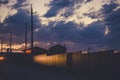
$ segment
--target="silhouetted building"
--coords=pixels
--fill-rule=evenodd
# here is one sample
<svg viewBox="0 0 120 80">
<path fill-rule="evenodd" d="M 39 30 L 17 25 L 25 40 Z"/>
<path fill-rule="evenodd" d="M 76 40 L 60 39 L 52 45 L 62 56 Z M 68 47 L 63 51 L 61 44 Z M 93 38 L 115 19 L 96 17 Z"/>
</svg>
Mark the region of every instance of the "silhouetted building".
<svg viewBox="0 0 120 80">
<path fill-rule="evenodd" d="M 50 47 L 48 51 L 48 55 L 56 54 L 65 53 L 67 52 L 67 47 L 66 49 L 65 45 L 63 46 L 59 44 L 56 45 L 51 47 Z"/>
<path fill-rule="evenodd" d="M 33 47 L 33 51 L 34 55 L 44 54 L 47 53 L 47 50 L 39 47 Z M 26 54 L 31 54 L 31 48 L 27 49 L 26 50 Z M 22 51 L 25 52 L 25 50 Z"/>
</svg>

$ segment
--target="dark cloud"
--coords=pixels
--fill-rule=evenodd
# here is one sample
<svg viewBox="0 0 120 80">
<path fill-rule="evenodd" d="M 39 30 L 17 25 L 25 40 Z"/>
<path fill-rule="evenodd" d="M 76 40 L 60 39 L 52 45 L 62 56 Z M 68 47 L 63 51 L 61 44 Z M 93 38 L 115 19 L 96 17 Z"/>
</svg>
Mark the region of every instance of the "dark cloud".
<svg viewBox="0 0 120 80">
<path fill-rule="evenodd" d="M 113 12 L 113 10 L 117 8 L 119 5 L 120 4 L 114 3 L 110 3 L 112 4 L 107 4 L 103 5 L 103 10 L 102 10 L 104 14 L 107 14 Z"/>
<path fill-rule="evenodd" d="M 44 17 L 50 18 L 49 17 L 53 17 L 56 16 L 61 9 L 66 8 L 65 13 L 62 16 L 68 17 L 72 15 L 74 11 L 75 10 L 74 5 L 76 5 L 76 4 L 82 4 L 82 2 L 87 3 L 93 0 L 86 0 L 86 1 L 85 0 L 52 0 L 48 6 L 51 8 L 47 11 L 47 13 L 44 15 Z M 77 7 L 77 8 L 80 8 L 80 6 Z M 85 2 L 84 1 L 85 1 Z M 67 8 L 66 7 L 67 7 Z"/>
<path fill-rule="evenodd" d="M 4 25 L 6 26 L 6 30 L 10 31 L 11 32 L 16 35 L 22 35 L 23 33 L 23 29 L 24 31 L 25 23 L 28 21 L 26 20 L 30 20 L 30 15 L 28 15 L 25 11 L 19 10 L 18 11 L 16 14 L 8 16 L 4 21 Z"/>
<path fill-rule="evenodd" d="M 19 10 L 18 11 L 16 14 L 8 16 L 4 21 L 4 24 L 6 24 L 7 31 L 8 30 L 13 32 L 13 34 L 18 35 L 22 35 L 23 33 L 23 31 L 25 27 L 25 23 L 28 22 L 30 22 L 30 17 L 31 19 L 30 14 L 31 13 L 27 13 L 27 11 L 22 9 L 21 11 L 21 9 Z M 37 15 L 34 15 L 34 20 L 35 24 L 39 24 L 40 23 Z M 31 23 L 29 23 L 29 24 L 30 24 Z"/>
<path fill-rule="evenodd" d="M 107 4 L 103 5 L 103 7 L 100 11 L 96 12 L 89 13 L 89 12 L 84 14 L 84 15 L 92 18 L 92 19 L 96 18 L 94 19 L 99 18 L 103 18 L 104 16 L 104 21 L 103 23 L 102 21 L 103 25 L 101 25 L 97 23 L 98 24 L 94 23 L 93 23 L 87 26 L 89 27 L 86 27 L 90 29 L 85 29 L 83 32 L 84 35 L 83 36 L 85 41 L 87 41 L 84 43 L 90 44 L 86 42 L 89 41 L 96 44 L 97 46 L 99 45 L 101 47 L 105 46 L 109 48 L 110 49 L 119 49 L 120 45 L 120 36 L 119 38 L 120 34 L 120 21 L 119 23 L 120 19 L 120 8 L 118 8 L 119 4 L 115 3 L 114 2 L 113 0 L 110 4 Z M 105 27 L 105 25 L 109 28 L 110 32 L 109 34 L 104 36 L 104 34 L 100 34 L 99 30 L 101 31 L 105 30 L 103 29 L 104 30 L 98 29 L 101 27 L 97 28 L 99 26 L 103 26 Z M 92 28 L 91 25 L 94 26 L 92 25 L 96 25 L 96 27 Z M 90 38 L 93 37 L 92 39 Z M 101 15 L 100 13 L 101 11 Z M 105 24 L 104 26 L 104 22 Z M 101 33 L 103 33 L 102 31 Z M 95 32 L 92 32 L 93 31 Z M 91 34 L 88 34 L 89 33 Z M 87 37 L 84 37 L 85 36 Z"/>
<path fill-rule="evenodd" d="M 3 25 L 4 24 L 0 23 L 0 34 L 3 33 L 2 30 Z"/>
<path fill-rule="evenodd" d="M 29 2 L 26 0 L 17 0 L 17 3 L 12 6 L 12 8 L 17 9 L 21 7 L 25 7 L 29 5 Z"/>
<path fill-rule="evenodd" d="M 40 31 L 36 32 L 35 35 L 37 37 L 36 41 L 49 42 L 55 42 L 63 44 L 69 42 L 73 43 L 73 47 L 71 43 L 71 47 L 67 46 L 70 48 L 69 51 L 72 47 L 72 50 L 78 50 L 87 48 L 88 46 L 92 46 L 93 48 L 93 50 L 98 49 L 106 48 L 111 49 L 118 49 L 120 46 L 120 42 L 119 44 L 120 38 L 119 39 L 120 31 L 120 27 L 115 25 L 115 23 L 113 27 L 112 23 L 110 26 L 109 24 L 109 28 L 111 32 L 107 35 L 105 35 L 105 29 L 107 28 L 105 28 L 107 24 L 105 25 L 103 22 L 99 21 L 94 22 L 90 24 L 86 27 L 85 28 L 82 24 L 81 26 L 73 22 L 69 22 L 67 23 L 63 21 L 59 21 L 61 22 L 57 22 L 57 23 L 54 27 L 55 22 L 51 22 L 50 25 L 43 27 L 41 27 Z M 69 43 L 68 45 L 70 45 Z"/>
<path fill-rule="evenodd" d="M 103 17 L 103 13 L 105 18 L 110 12 L 110 15 L 113 11 L 114 13 L 114 10 L 120 5 L 116 3 L 113 2 L 115 1 L 111 1 L 111 3 L 110 4 L 106 4 L 102 6 L 102 9 L 96 12 L 95 10 L 94 12 L 94 7 L 93 7 L 88 10 L 89 11 L 83 14 L 83 15 L 87 16 L 93 19 L 99 18 Z"/>
<path fill-rule="evenodd" d="M 118 47 L 119 46 L 120 48 L 120 9 L 116 10 L 118 11 L 115 11 L 110 14 L 105 18 L 106 24 L 107 25 L 109 26 L 110 32 L 111 32 L 109 38 L 110 36 L 110 41 L 109 42 L 111 46 Z"/>
<path fill-rule="evenodd" d="M 52 0 L 49 5 L 50 8 L 44 16 L 47 17 L 52 17 L 56 16 L 60 9 L 61 9 L 70 5 L 72 2 L 71 0 Z"/>
<path fill-rule="evenodd" d="M 8 4 L 9 2 L 9 0 L 0 0 L 0 6 L 3 4 Z"/>
<path fill-rule="evenodd" d="M 89 25 L 88 26 L 88 27 L 84 29 L 81 33 L 81 35 L 83 38 L 83 42 L 86 41 L 85 43 L 95 44 L 102 43 L 103 40 L 101 40 L 105 38 L 104 37 L 105 25 L 103 24 L 99 21 L 93 23 Z"/>
<path fill-rule="evenodd" d="M 54 7 L 49 10 L 47 12 L 44 16 L 44 17 L 48 17 L 47 18 L 56 16 L 56 15 L 58 12 L 59 11 L 57 7 Z"/>
<path fill-rule="evenodd" d="M 87 16 L 93 19 L 100 18 L 101 17 L 101 13 L 99 12 L 93 12 L 95 11 L 91 12 L 85 13 L 83 15 Z"/>
<path fill-rule="evenodd" d="M 45 29 L 42 29 L 37 33 L 39 37 L 40 41 L 46 41 L 46 42 L 48 41 L 61 43 L 62 42 L 69 41 L 74 43 L 78 43 L 79 45 L 82 44 L 82 45 L 84 44 L 86 46 L 90 45 L 103 46 L 101 47 L 105 46 L 105 37 L 104 35 L 105 27 L 102 23 L 98 21 L 99 22 L 95 22 L 89 25 L 87 25 L 89 26 L 85 28 L 82 26 L 80 26 L 74 23 L 75 22 L 70 22 L 66 23 L 63 21 L 61 21 L 57 23 L 55 27 L 52 27 L 48 29 L 49 28 Z M 81 27 L 82 28 L 84 29 L 78 29 L 77 26 Z"/>
<path fill-rule="evenodd" d="M 93 0 L 86 0 L 85 4 L 86 3 L 91 2 Z"/>
<path fill-rule="evenodd" d="M 72 49 L 77 50 L 81 48 L 82 49 L 84 49 L 89 46 L 93 46 L 93 44 L 96 48 L 100 48 L 109 47 L 109 49 L 119 48 L 120 46 L 120 24 L 120 9 L 115 9 L 119 6 L 117 5 L 119 4 L 113 3 L 109 4 L 105 4 L 103 7 L 103 9 L 101 9 L 101 14 L 99 14 L 100 12 L 96 13 L 98 12 L 89 13 L 89 12 L 83 15 L 91 17 L 92 19 L 100 17 L 103 18 L 104 15 L 104 22 L 102 21 L 97 21 L 90 24 L 85 27 L 84 26 L 82 23 L 79 25 L 71 21 L 70 22 L 66 22 L 62 21 L 54 22 L 50 21 L 48 26 L 41 26 L 40 20 L 37 18 L 40 18 L 36 15 L 34 15 L 34 25 L 35 29 L 39 29 L 39 30 L 34 32 L 34 40 L 39 42 L 39 41 L 44 43 L 51 42 L 66 43 L 67 45 L 67 42 L 71 42 L 71 44 L 69 44 L 69 48 Z M 8 16 L 4 21 L 4 23 L 0 23 L 0 29 L 3 34 L 8 34 L 8 32 L 12 32 L 14 36 L 14 42 L 17 43 L 23 43 L 24 39 L 24 34 L 25 24 L 26 20 L 29 24 L 30 22 L 30 14 L 26 12 L 28 11 L 22 9 L 18 9 L 18 8 L 24 6 L 23 4 L 27 1 L 25 0 L 26 1 L 21 0 L 23 1 L 16 2 L 21 4 L 17 4 L 13 6 L 19 10 L 18 11 L 16 14 L 12 15 L 8 15 Z M 59 11 L 63 8 L 66 8 L 66 10 L 63 16 L 68 17 L 73 14 L 73 12 L 74 8 L 70 6 L 79 3 L 81 3 L 85 0 L 76 0 L 72 1 L 68 0 L 52 0 L 50 4 L 49 5 L 50 9 L 48 11 L 44 16 L 49 18 L 50 17 L 56 16 Z M 108 26 L 109 30 L 110 28 L 110 32 L 108 35 L 104 35 L 105 30 L 105 26 Z M 74 44 L 73 47 L 70 47 L 72 43 Z M 85 1 L 88 2 L 92 0 L 90 0 Z M 67 7 L 71 7 L 71 11 L 70 8 Z M 3 31 L 6 30 L 8 31 Z M 97 17 L 96 15 L 97 13 Z M 29 30 L 30 32 L 30 29 Z M 7 41 L 7 38 L 6 39 Z"/>
<path fill-rule="evenodd" d="M 64 14 L 60 15 L 65 17 L 66 17 L 66 18 L 72 15 L 73 15 L 74 11 L 74 8 L 70 7 L 71 8 L 66 8 L 65 12 L 64 13 Z"/>
<path fill-rule="evenodd" d="M 116 3 L 112 3 L 110 4 L 105 4 L 103 7 L 103 11 L 102 11 L 105 16 L 104 15 L 105 19 L 104 20 L 107 26 L 109 27 L 110 33 L 107 37 L 108 39 L 107 44 L 108 42 L 108 46 L 114 48 L 119 49 L 120 45 L 120 41 L 119 43 L 120 39 L 120 36 L 119 38 L 120 34 L 120 8 L 116 9 L 116 8 L 120 5 Z"/>
<path fill-rule="evenodd" d="M 72 29 L 74 29 L 75 28 L 75 24 L 73 22 L 69 22 L 65 24 L 65 22 L 64 21 L 61 21 L 59 22 L 54 26 L 54 23 L 52 21 L 51 24 L 47 26 L 47 28 L 46 27 L 45 28 L 40 30 L 40 32 L 38 33 L 40 37 L 40 39 L 47 40 L 49 41 L 49 40 L 53 40 L 53 41 L 62 41 L 66 39 L 66 37 L 68 37 L 69 35 L 68 35 Z M 54 26 L 54 27 L 49 27 L 49 26 Z M 67 34 L 68 36 L 66 36 Z M 49 27 L 49 28 L 48 27 Z M 73 30 L 74 31 L 74 30 Z"/>
<path fill-rule="evenodd" d="M 45 34 L 47 35 L 47 39 L 45 40 L 50 40 L 55 39 L 52 41 L 59 41 L 57 42 L 63 41 L 61 42 L 70 41 L 74 43 L 78 43 L 80 46 L 81 44 L 85 46 L 91 45 L 95 45 L 98 48 L 102 48 L 106 47 L 110 49 L 118 49 L 120 46 L 120 41 L 119 43 L 120 39 L 119 37 L 120 33 L 120 22 L 119 24 L 120 18 L 120 9 L 116 10 L 115 10 L 119 5 L 116 3 L 112 3 L 110 4 L 106 4 L 104 5 L 102 10 L 102 14 L 100 14 L 100 11 L 96 12 L 93 12 L 85 14 L 84 15 L 91 17 L 93 19 L 99 18 L 104 16 L 105 20 L 104 21 L 106 22 L 100 22 L 98 21 L 91 24 L 86 27 L 88 28 L 81 29 L 77 29 L 76 26 L 80 26 L 72 22 L 65 23 L 63 22 L 58 22 L 55 27 L 53 27 L 46 32 L 45 29 L 40 36 L 41 36 L 41 40 L 42 38 L 44 41 L 44 37 L 43 39 L 42 36 L 46 37 L 43 35 Z M 103 34 L 105 33 L 105 27 L 107 24 L 110 30 L 110 33 L 107 35 Z M 72 14 L 72 11 L 71 13 L 67 13 L 65 12 L 64 16 L 68 17 L 68 16 Z M 106 23 L 106 25 L 103 24 Z M 68 11 L 69 12 L 72 10 Z M 76 46 L 78 46 L 77 44 Z M 53 39 L 50 39 L 51 38 Z"/>
<path fill-rule="evenodd" d="M 92 12 L 88 13 L 90 12 L 84 14 L 84 15 L 93 18 L 91 19 L 98 18 L 103 18 L 104 16 L 104 22 L 102 23 L 105 23 L 106 27 L 107 25 L 110 31 L 110 33 L 104 37 L 102 39 L 102 37 L 98 40 L 101 40 L 101 42 L 99 42 L 95 44 L 98 45 L 98 43 L 100 43 L 101 46 L 99 47 L 103 47 L 103 45 L 109 48 L 114 49 L 119 49 L 120 45 L 120 41 L 119 43 L 120 39 L 119 37 L 120 33 L 120 22 L 119 24 L 120 18 L 120 11 L 119 7 L 118 9 L 116 8 L 120 5 L 118 4 L 113 1 L 109 4 L 107 4 L 103 5 L 103 7 L 100 11 L 96 12 Z M 96 42 L 96 40 L 93 41 Z M 101 15 L 100 13 L 101 11 Z M 92 24 L 94 24 L 93 22 Z M 96 33 L 98 33 L 97 31 Z"/>
<path fill-rule="evenodd" d="M 13 33 L 11 34 L 15 35 L 13 36 L 17 38 L 15 38 L 16 40 L 16 42 L 21 43 L 21 41 L 25 40 L 22 38 L 24 38 L 25 30 L 25 25 L 27 21 L 28 23 L 28 34 L 30 31 L 30 21 L 31 17 L 30 13 L 27 13 L 27 10 L 21 9 L 19 9 L 17 13 L 13 15 L 9 15 L 4 21 L 5 22 L 1 23 L 1 27 L 0 28 L 2 32 L 2 34 L 7 34 L 11 32 Z M 40 21 L 38 15 L 35 14 L 34 17 L 34 29 L 38 28 L 40 25 Z"/>
</svg>

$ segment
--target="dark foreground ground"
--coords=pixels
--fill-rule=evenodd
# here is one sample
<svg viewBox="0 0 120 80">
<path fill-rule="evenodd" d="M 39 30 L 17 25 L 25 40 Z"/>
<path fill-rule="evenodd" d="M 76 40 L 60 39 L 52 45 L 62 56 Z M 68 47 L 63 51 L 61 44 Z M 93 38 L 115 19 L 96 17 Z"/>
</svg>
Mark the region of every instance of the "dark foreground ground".
<svg viewBox="0 0 120 80">
<path fill-rule="evenodd" d="M 114 74 L 109 75 L 105 74 L 95 74 L 91 73 L 87 74 L 77 73 L 77 74 L 74 72 L 65 71 L 59 72 L 61 71 L 54 70 L 50 69 L 52 70 L 46 68 L 45 70 L 45 68 L 43 69 L 39 68 L 37 65 L 33 64 L 21 64 L 17 63 L 17 64 L 5 62 L 0 62 L 0 80 L 120 80 L 120 78 L 119 74 L 116 73 Z"/>
<path fill-rule="evenodd" d="M 68 76 L 67 76 L 60 74 L 52 73 L 54 72 L 43 71 L 36 69 L 33 67 L 32 69 L 31 65 L 26 65 L 22 66 L 24 65 L 19 65 L 7 63 L 0 63 L 0 80 L 79 80 L 74 77 Z"/>
<path fill-rule="evenodd" d="M 105 68 L 104 69 L 100 66 L 98 66 L 95 70 L 94 65 L 91 69 L 90 66 L 89 66 L 86 68 L 83 67 L 83 69 L 80 68 L 80 70 L 76 69 L 77 70 L 72 70 L 72 68 L 63 68 L 47 67 L 37 64 L 33 62 L 32 63 L 31 56 L 18 54 L 17 55 L 15 54 L 0 54 L 0 56 L 4 56 L 5 58 L 5 60 L 1 61 L 0 59 L 0 80 L 120 80 L 120 70 L 119 59 L 117 59 L 117 63 L 111 62 L 114 64 L 109 65 Z M 89 67 L 90 69 L 88 69 Z M 26 61 L 27 60 L 29 61 Z M 92 69 L 94 70 L 91 70 Z"/>
</svg>

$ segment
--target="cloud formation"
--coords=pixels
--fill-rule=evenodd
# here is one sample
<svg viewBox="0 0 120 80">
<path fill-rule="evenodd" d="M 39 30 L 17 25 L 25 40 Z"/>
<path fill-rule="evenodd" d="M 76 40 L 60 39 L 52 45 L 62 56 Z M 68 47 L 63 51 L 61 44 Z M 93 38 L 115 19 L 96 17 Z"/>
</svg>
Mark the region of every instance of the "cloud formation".
<svg viewBox="0 0 120 80">
<path fill-rule="evenodd" d="M 0 0 L 0 6 L 3 5 L 10 3 L 9 2 L 9 0 Z"/>
<path fill-rule="evenodd" d="M 73 14 L 74 8 L 75 10 L 74 6 L 77 4 L 87 3 L 93 0 L 53 0 L 49 3 L 51 4 L 48 4 L 48 8 L 49 6 L 50 8 L 44 16 L 45 17 L 49 18 L 52 17 L 56 16 L 61 10 L 62 9 L 66 8 L 65 9 L 65 13 L 63 14 L 66 18 L 67 17 Z M 77 6 L 77 8 L 79 7 L 81 6 Z"/>
<path fill-rule="evenodd" d="M 111 6 L 111 4 L 107 7 L 104 7 L 108 9 L 109 6 L 113 7 L 112 8 L 111 10 L 108 10 L 107 14 L 105 11 L 105 15 L 107 15 L 105 18 L 106 26 L 107 24 L 110 30 L 109 39 L 109 45 L 112 46 L 117 47 L 115 48 L 120 47 L 120 41 L 119 43 L 120 39 L 120 36 L 119 38 L 120 32 L 120 21 L 119 23 L 120 19 L 120 8 L 114 11 L 112 10 L 116 9 L 116 7 L 120 5 L 114 3 L 112 4 L 117 6 Z"/>
<path fill-rule="evenodd" d="M 13 9 L 17 9 L 23 7 L 25 7 L 29 5 L 29 2 L 26 0 L 18 0 L 15 2 L 17 3 L 12 6 Z"/>
<path fill-rule="evenodd" d="M 69 50 L 73 50 L 84 49 L 89 46 L 91 46 L 95 48 L 101 48 L 118 49 L 120 46 L 120 42 L 119 44 L 120 39 L 119 34 L 120 36 L 120 11 L 119 4 L 118 4 L 113 1 L 112 2 L 108 4 L 104 4 L 100 9 L 101 10 L 96 11 L 88 10 L 88 12 L 83 12 L 83 14 L 81 15 L 79 14 L 81 18 L 82 19 L 87 16 L 88 17 L 92 20 L 95 19 L 97 19 L 96 20 L 92 22 L 85 26 L 84 27 L 84 22 L 80 22 L 80 24 L 77 24 L 74 20 L 68 21 L 66 21 L 63 19 L 67 18 L 72 15 L 76 15 L 77 13 L 78 12 L 74 13 L 75 10 L 78 10 L 81 8 L 81 4 L 83 5 L 92 1 L 93 0 L 52 0 L 48 6 L 49 6 L 49 10 L 47 12 L 44 16 L 46 18 L 56 17 L 57 13 L 58 15 L 61 10 L 64 10 L 64 13 L 60 15 L 66 17 L 58 21 L 52 21 L 52 20 L 48 22 L 48 25 L 42 25 L 38 15 L 34 15 L 34 39 L 36 43 L 38 42 L 42 42 L 40 43 L 39 44 L 43 46 L 42 43 L 43 43 L 47 45 L 51 43 L 53 45 L 52 43 L 59 43 L 69 45 Z M 19 7 L 23 7 L 27 5 L 26 2 L 28 1 L 24 0 L 18 0 L 18 1 L 13 7 L 15 10 L 16 8 L 18 12 L 17 13 L 13 15 L 9 15 L 4 21 L 4 23 L 0 23 L 0 28 L 3 32 L 4 34 L 8 32 L 4 32 L 4 28 L 12 32 L 15 38 L 14 40 L 16 40 L 13 42 L 20 43 L 24 43 L 24 32 L 26 20 L 29 24 L 30 22 L 30 14 L 26 12 L 28 11 L 25 9 Z M 106 27 L 107 26 L 110 31 L 109 34 L 105 35 Z M 29 30 L 28 34 L 30 32 L 30 28 Z M 75 17 L 70 17 L 73 18 Z"/>
<path fill-rule="evenodd" d="M 28 33 L 30 33 L 30 20 L 31 18 L 30 13 L 27 12 L 27 10 L 21 9 L 19 9 L 17 13 L 13 15 L 9 15 L 4 21 L 4 23 L 1 23 L 0 26 L 0 30 L 2 34 L 10 34 L 8 33 L 12 32 L 12 34 L 14 37 L 14 43 L 24 43 L 24 37 L 25 33 L 26 21 L 28 24 Z M 34 17 L 34 25 L 35 23 L 34 29 L 38 28 L 39 27 L 35 25 L 38 25 L 40 26 L 41 25 L 40 22 L 38 15 L 35 14 Z M 4 36 L 7 37 L 9 36 Z M 8 40 L 7 38 L 6 40 Z"/>
<path fill-rule="evenodd" d="M 46 40 L 51 40 L 60 42 L 69 41 L 74 43 L 83 44 L 87 46 L 90 45 L 96 45 L 96 47 L 103 48 L 118 49 L 119 46 L 120 48 L 119 40 L 120 42 L 119 34 L 120 36 L 120 22 L 119 24 L 120 18 L 120 9 L 118 8 L 119 4 L 118 4 L 113 1 L 112 0 L 110 4 L 104 4 L 101 9 L 97 12 L 89 12 L 85 14 L 84 15 L 89 17 L 93 19 L 95 19 L 100 18 L 96 21 L 91 23 L 85 27 L 83 26 L 85 25 L 80 26 L 82 25 L 77 24 L 72 21 L 65 23 L 67 22 L 62 21 L 58 21 L 56 25 L 53 27 L 49 28 L 49 30 L 45 29 L 42 30 L 42 34 L 40 35 L 41 39 Z M 72 14 L 73 14 L 71 10 L 68 9 L 68 11 L 69 13 L 65 12 L 64 16 L 67 17 Z M 107 26 L 110 31 L 108 35 L 105 35 L 106 27 Z M 74 2 L 82 2 L 82 0 L 77 0 Z M 49 26 L 53 26 L 54 24 L 52 21 L 53 25 L 47 25 Z M 47 37 L 47 38 L 44 36 L 45 34 Z M 52 13 L 52 9 L 50 8 L 51 11 Z M 71 4 L 72 3 L 68 4 L 71 5 Z M 61 9 L 62 8 L 64 7 L 59 8 Z M 74 7 L 73 11 L 75 9 Z M 59 9 L 55 9 L 58 10 L 60 10 Z M 46 13 L 49 14 L 49 13 L 50 12 Z M 71 6 L 66 6 L 69 7 Z M 98 20 L 101 19 L 103 20 Z M 74 3 L 73 5 L 75 5 Z M 67 11 L 67 7 L 66 10 Z M 51 17 L 50 15 L 49 17 Z M 54 6 L 55 8 L 55 5 Z"/>
<path fill-rule="evenodd" d="M 84 28 L 84 26 L 80 26 L 80 25 L 73 23 L 75 22 L 70 22 L 66 23 L 63 21 L 61 21 L 57 23 L 54 27 L 49 27 L 52 25 L 47 26 L 47 29 L 46 27 L 43 29 L 42 29 L 35 34 L 39 34 L 36 36 L 39 36 L 39 40 L 42 41 L 59 42 L 57 43 L 67 42 L 78 43 L 78 45 L 82 44 L 86 45 L 86 47 L 89 45 L 104 46 L 105 46 L 105 37 L 104 33 L 105 29 L 105 25 L 98 21 L 93 23 L 89 25 L 87 26 L 89 27 Z"/>
<path fill-rule="evenodd" d="M 70 5 L 72 1 L 70 0 L 52 0 L 48 6 L 50 7 L 50 8 L 44 16 L 48 18 L 51 17 L 56 16 L 60 9 L 61 9 Z"/>
<path fill-rule="evenodd" d="M 103 12 L 104 14 L 108 14 L 115 11 L 112 11 L 117 8 L 119 5 L 120 4 L 114 3 L 110 3 L 112 4 L 107 4 L 103 5 Z"/>
</svg>

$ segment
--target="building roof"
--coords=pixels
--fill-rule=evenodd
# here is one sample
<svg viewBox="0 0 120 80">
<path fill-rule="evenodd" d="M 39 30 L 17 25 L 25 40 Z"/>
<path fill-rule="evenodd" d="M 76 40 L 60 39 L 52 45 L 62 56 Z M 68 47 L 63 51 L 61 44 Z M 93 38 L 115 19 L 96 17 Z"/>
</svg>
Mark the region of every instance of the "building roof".
<svg viewBox="0 0 120 80">
<path fill-rule="evenodd" d="M 56 45 L 55 45 L 49 48 L 48 53 L 48 55 L 58 54 L 62 53 L 66 53 L 67 50 L 66 47 L 59 44 L 58 44 Z"/>
<path fill-rule="evenodd" d="M 33 51 L 35 55 L 37 55 L 47 53 L 48 50 L 42 48 L 35 46 L 37 47 L 33 47 Z M 32 50 L 30 49 L 32 48 L 30 48 L 26 49 L 26 51 L 27 53 L 27 50 Z M 23 51 L 25 51 L 24 49 Z M 32 51 L 30 51 L 30 52 L 31 52 Z"/>
<path fill-rule="evenodd" d="M 47 50 L 36 46 L 32 48 L 34 49 L 32 50 Z M 31 48 L 27 48 L 29 49 L 25 49 L 27 50 L 31 50 Z M 23 51 L 25 51 L 24 49 Z"/>
<path fill-rule="evenodd" d="M 99 55 L 100 53 L 100 55 L 104 54 L 102 55 L 109 54 L 114 54 L 114 50 L 104 50 L 104 51 L 92 52 L 90 53 L 92 54 Z"/>
<path fill-rule="evenodd" d="M 59 44 L 57 44 L 57 45 L 50 47 L 50 49 L 53 48 L 66 48 L 66 47 Z"/>
</svg>

